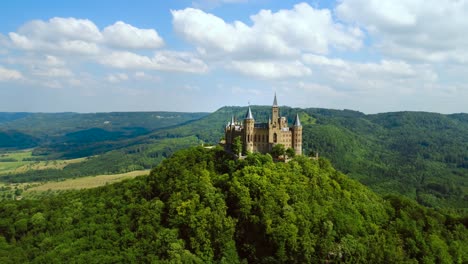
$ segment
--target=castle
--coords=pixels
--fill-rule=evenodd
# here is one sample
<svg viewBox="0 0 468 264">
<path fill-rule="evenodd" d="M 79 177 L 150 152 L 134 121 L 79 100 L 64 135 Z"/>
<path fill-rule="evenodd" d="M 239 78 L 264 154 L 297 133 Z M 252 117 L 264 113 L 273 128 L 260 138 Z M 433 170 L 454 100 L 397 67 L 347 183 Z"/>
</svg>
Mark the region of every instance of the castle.
<svg viewBox="0 0 468 264">
<path fill-rule="evenodd" d="M 240 137 L 244 152 L 252 152 L 267 153 L 271 152 L 273 147 L 278 144 L 282 144 L 286 149 L 293 148 L 297 156 L 302 154 L 302 127 L 297 113 L 293 125 L 289 128 L 286 117 L 280 117 L 279 108 L 277 102 L 276 94 L 275 93 L 271 117 L 267 123 L 257 123 L 256 124 L 249 105 L 243 123 L 235 122 L 234 117 L 231 118 L 231 122 L 228 123 L 225 128 L 225 146 L 227 150 L 232 150 L 234 141 L 236 137 Z"/>
</svg>

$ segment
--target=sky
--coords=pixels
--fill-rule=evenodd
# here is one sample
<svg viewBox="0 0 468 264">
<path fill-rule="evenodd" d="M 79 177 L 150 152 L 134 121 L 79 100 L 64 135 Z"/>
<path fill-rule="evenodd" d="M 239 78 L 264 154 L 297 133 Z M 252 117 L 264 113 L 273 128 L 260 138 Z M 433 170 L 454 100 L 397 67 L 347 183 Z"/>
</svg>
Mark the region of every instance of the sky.
<svg viewBox="0 0 468 264">
<path fill-rule="evenodd" d="M 139 0 L 127 1 L 119 0 L 105 1 L 14 0 L 0 2 L 0 112 L 78 112 L 157 111 L 212 112 L 223 106 L 271 105 L 276 92 L 279 105 L 305 108 L 312 107 L 355 110 L 367 113 L 402 111 L 424 111 L 446 113 L 468 112 L 468 0 L 340 0 L 336 1 L 214 0 L 170 1 Z"/>
</svg>

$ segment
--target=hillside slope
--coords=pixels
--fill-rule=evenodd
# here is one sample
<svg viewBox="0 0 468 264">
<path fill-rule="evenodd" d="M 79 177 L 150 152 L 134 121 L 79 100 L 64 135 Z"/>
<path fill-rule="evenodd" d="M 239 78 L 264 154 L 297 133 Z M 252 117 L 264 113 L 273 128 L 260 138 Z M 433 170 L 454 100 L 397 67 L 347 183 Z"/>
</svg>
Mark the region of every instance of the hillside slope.
<svg viewBox="0 0 468 264">
<path fill-rule="evenodd" d="M 427 209 L 409 200 L 393 196 L 383 199 L 362 185 L 338 172 L 325 160 L 314 161 L 301 156 L 288 163 L 273 163 L 269 155 L 254 154 L 242 161 L 231 160 L 223 150 L 214 149 L 192 148 L 177 153 L 165 161 L 148 176 L 92 190 L 73 192 L 40 201 L 14 201 L 0 203 L 0 263 L 83 263 L 148 263 L 152 262 L 173 263 L 189 262 L 194 263 L 309 263 L 332 262 L 363 263 L 465 263 L 468 259 L 468 245 L 467 220 L 456 218 Z"/>
</svg>

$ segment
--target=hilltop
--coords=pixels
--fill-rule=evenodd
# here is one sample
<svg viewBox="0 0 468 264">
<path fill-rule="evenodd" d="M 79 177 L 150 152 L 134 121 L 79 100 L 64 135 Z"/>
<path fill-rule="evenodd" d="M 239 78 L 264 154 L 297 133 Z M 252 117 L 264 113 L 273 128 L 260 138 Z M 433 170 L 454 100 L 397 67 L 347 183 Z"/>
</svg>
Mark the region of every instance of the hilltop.
<svg viewBox="0 0 468 264">
<path fill-rule="evenodd" d="M 35 201 L 14 201 L 0 203 L 0 259 L 2 263 L 50 262 L 95 262 L 104 263 L 127 262 L 148 262 L 239 263 L 245 261 L 259 263 L 310 263 L 327 262 L 411 263 L 415 262 L 462 263 L 468 261 L 468 236 L 465 219 L 445 215 L 423 207 L 410 200 L 394 196 L 383 198 L 337 171 L 324 159 L 314 160 L 298 157 L 288 163 L 274 163 L 270 155 L 252 154 L 242 161 L 233 160 L 221 149 L 191 148 L 176 153 L 152 171 L 150 175 L 95 189 L 65 193 L 61 196 Z"/>
</svg>

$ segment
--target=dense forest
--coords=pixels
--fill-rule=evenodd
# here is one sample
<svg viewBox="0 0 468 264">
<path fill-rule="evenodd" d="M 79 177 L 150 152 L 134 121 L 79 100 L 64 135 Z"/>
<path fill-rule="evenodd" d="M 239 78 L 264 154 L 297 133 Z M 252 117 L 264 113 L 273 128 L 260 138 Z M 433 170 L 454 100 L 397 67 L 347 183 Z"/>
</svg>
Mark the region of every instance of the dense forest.
<svg viewBox="0 0 468 264">
<path fill-rule="evenodd" d="M 303 126 L 304 150 L 305 155 L 314 155 L 317 151 L 320 156 L 328 158 L 336 168 L 381 194 L 402 194 L 426 206 L 437 208 L 452 208 L 457 214 L 468 215 L 468 114 L 457 114 L 447 115 L 423 112 L 402 112 L 368 115 L 355 111 L 308 108 L 304 109 L 281 107 L 281 113 L 291 123 L 298 112 Z M 41 116 L 17 114 L 16 119 L 0 124 L 0 129 L 14 129 L 37 139 L 41 138 L 39 145 L 34 150 L 34 159 L 47 159 L 89 157 L 85 162 L 69 165 L 63 170 L 52 170 L 1 176 L 3 181 L 16 182 L 47 180 L 93 175 L 125 172 L 137 169 L 151 168 L 179 149 L 204 143 L 216 144 L 223 136 L 223 128 L 232 115 L 241 121 L 246 111 L 246 107 L 224 107 L 211 114 L 180 115 L 187 118 L 180 123 L 176 122 L 164 125 L 156 123 L 165 118 L 154 119 L 154 113 L 114 113 L 109 117 L 104 114 L 87 114 L 80 118 L 80 114 L 66 113 L 61 115 L 76 115 L 75 122 L 63 121 L 64 129 L 81 120 L 88 119 L 98 121 L 88 121 L 88 125 L 58 133 L 60 136 L 47 140 L 42 137 L 53 118 L 42 118 L 43 122 L 33 133 L 26 129 L 28 123 L 37 124 Z M 256 122 L 266 122 L 271 112 L 271 106 L 251 106 Z M 108 119 L 119 125 L 119 115 L 123 118 L 118 129 L 108 129 L 102 122 Z M 53 123 L 51 130 L 56 131 L 60 126 Z M 144 130 L 139 130 L 137 124 L 143 124 Z M 166 113 L 167 118 L 175 115 L 172 113 Z"/>
<path fill-rule="evenodd" d="M 40 200 L 5 201 L 0 204 L 0 263 L 248 263 L 466 263 L 468 259 L 468 220 L 426 208 L 409 199 L 394 195 L 382 197 L 333 168 L 327 159 L 312 160 L 303 156 L 297 157 L 287 163 L 273 162 L 271 155 L 249 154 L 245 160 L 235 160 L 219 148 L 209 150 L 199 147 L 179 151 L 153 170 L 150 175 L 95 189 L 70 192 Z"/>
</svg>

